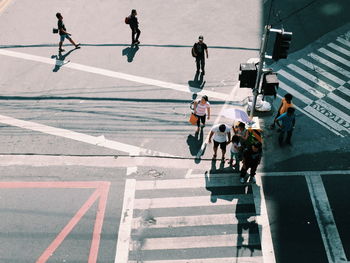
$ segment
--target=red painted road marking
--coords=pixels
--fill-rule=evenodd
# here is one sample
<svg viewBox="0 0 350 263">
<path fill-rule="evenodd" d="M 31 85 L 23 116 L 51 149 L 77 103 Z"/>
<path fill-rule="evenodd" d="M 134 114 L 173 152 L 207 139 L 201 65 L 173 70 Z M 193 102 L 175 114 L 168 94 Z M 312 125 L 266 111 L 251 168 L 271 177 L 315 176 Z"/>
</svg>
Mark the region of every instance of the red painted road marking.
<svg viewBox="0 0 350 263">
<path fill-rule="evenodd" d="M 92 237 L 92 241 L 89 256 L 88 263 L 96 263 L 99 249 L 100 240 L 107 200 L 110 184 L 110 182 L 104 182 L 99 181 L 95 182 L 0 182 L 0 188 L 10 189 L 21 188 L 92 188 L 96 188 L 94 192 L 57 236 L 35 263 L 44 263 L 52 256 L 55 251 L 69 234 L 76 225 L 96 201 L 99 198 L 99 202 Z"/>
</svg>

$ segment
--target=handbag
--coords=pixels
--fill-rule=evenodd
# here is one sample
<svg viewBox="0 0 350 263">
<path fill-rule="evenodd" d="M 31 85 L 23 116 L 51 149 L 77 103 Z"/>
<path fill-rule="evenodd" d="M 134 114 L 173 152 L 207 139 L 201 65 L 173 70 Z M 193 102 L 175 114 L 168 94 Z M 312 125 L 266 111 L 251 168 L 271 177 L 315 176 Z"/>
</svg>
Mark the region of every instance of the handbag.
<svg viewBox="0 0 350 263">
<path fill-rule="evenodd" d="M 52 28 L 54 29 L 52 30 L 53 34 L 56 34 L 60 31 L 56 28 Z"/>
<path fill-rule="evenodd" d="M 192 125 L 196 125 L 198 120 L 198 117 L 194 114 L 192 113 L 190 117 L 189 121 Z"/>
</svg>

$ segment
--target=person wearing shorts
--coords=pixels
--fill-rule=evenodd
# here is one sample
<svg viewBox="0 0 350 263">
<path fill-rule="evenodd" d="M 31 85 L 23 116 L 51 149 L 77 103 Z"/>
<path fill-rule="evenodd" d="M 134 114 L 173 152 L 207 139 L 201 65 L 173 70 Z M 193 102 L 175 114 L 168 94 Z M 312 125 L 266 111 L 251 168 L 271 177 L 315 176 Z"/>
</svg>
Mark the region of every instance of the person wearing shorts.
<svg viewBox="0 0 350 263">
<path fill-rule="evenodd" d="M 226 147 L 231 137 L 231 131 L 230 133 L 231 128 L 228 125 L 224 124 L 218 124 L 213 126 L 210 133 L 208 142 L 211 143 L 213 138 L 214 143 L 213 148 L 214 154 L 212 159 L 216 159 L 217 154 L 217 150 L 219 146 L 222 152 L 222 156 L 221 160 L 224 161 L 225 159 Z"/>
<path fill-rule="evenodd" d="M 56 13 L 56 16 L 58 20 L 58 28 L 60 37 L 59 48 L 59 52 L 63 52 L 64 50 L 62 47 L 64 40 L 67 39 L 76 47 L 74 48 L 80 48 L 80 43 L 76 44 L 72 38 L 70 36 L 72 35 L 66 31 L 66 28 L 63 22 L 63 15 L 62 17 L 61 13 Z"/>
</svg>

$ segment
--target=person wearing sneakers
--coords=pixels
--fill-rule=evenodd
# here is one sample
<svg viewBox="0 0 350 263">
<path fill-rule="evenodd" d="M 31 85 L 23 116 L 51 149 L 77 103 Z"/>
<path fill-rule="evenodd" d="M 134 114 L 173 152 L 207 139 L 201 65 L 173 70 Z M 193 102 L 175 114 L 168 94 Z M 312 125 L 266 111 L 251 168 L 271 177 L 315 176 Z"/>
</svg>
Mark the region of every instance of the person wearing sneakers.
<svg viewBox="0 0 350 263">
<path fill-rule="evenodd" d="M 206 116 L 206 112 L 208 113 L 207 118 L 209 121 L 210 117 L 210 105 L 208 101 L 208 97 L 205 95 L 203 96 L 202 96 L 201 100 L 197 102 L 196 100 L 193 104 L 193 110 L 196 117 L 198 118 L 197 123 L 197 128 L 196 132 L 199 132 L 200 128 L 200 122 L 202 122 L 203 127 L 205 126 Z"/>
<path fill-rule="evenodd" d="M 262 155 L 262 150 L 261 143 L 255 143 L 247 148 L 243 153 L 243 165 L 240 174 L 240 182 L 243 184 L 247 182 L 247 170 L 250 169 L 250 177 L 249 182 L 252 183 L 256 183 L 255 176 L 257 168 L 260 163 Z"/>
<path fill-rule="evenodd" d="M 80 43 L 78 43 L 76 44 L 70 36 L 72 35 L 66 31 L 66 28 L 63 22 L 63 15 L 62 17 L 61 13 L 56 13 L 56 16 L 58 20 L 58 27 L 60 38 L 59 47 L 59 51 L 62 52 L 65 50 L 63 48 L 62 50 L 62 45 L 65 39 L 68 39 L 75 47 L 76 48 L 80 48 Z"/>
<path fill-rule="evenodd" d="M 196 64 L 197 72 L 198 74 L 201 68 L 202 71 L 202 75 L 205 75 L 205 55 L 206 53 L 206 58 L 208 58 L 208 50 L 207 46 L 203 41 L 203 37 L 202 34 L 199 38 L 198 42 L 194 44 L 193 49 L 192 47 L 193 54 L 196 59 Z"/>
<path fill-rule="evenodd" d="M 131 12 L 131 15 L 129 17 L 129 25 L 131 29 L 132 37 L 132 46 L 133 44 L 137 45 L 140 44 L 140 41 L 138 40 L 141 32 L 139 29 L 138 24 L 139 26 L 138 20 L 136 16 L 137 16 L 137 12 L 134 8 Z"/>
<path fill-rule="evenodd" d="M 228 125 L 224 124 L 218 124 L 213 126 L 210 133 L 208 142 L 211 143 L 211 139 L 213 138 L 214 143 L 213 150 L 214 152 L 213 159 L 216 159 L 218 146 L 220 145 L 221 150 L 222 152 L 222 156 L 221 161 L 224 162 L 225 160 L 226 147 L 227 145 L 230 141 L 231 136 L 231 132 L 230 131 L 231 129 Z"/>
</svg>

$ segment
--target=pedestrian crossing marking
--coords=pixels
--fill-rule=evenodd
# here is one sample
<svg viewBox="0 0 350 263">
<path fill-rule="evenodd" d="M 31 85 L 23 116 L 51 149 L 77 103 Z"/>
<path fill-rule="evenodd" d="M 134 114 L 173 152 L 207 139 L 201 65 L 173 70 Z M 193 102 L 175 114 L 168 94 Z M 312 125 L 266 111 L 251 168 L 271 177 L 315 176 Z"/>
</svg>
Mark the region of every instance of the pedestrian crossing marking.
<svg viewBox="0 0 350 263">
<path fill-rule="evenodd" d="M 245 246 L 252 245 L 250 246 L 260 245 L 260 239 L 258 233 L 254 234 L 248 233 L 244 233 L 240 234 L 227 234 L 221 235 L 199 236 L 178 237 L 156 238 L 147 238 L 140 241 L 130 241 L 132 242 L 131 246 L 132 250 L 137 250 L 141 246 L 143 250 L 162 250 L 171 248 L 172 249 L 180 249 L 218 247 L 232 247 L 232 244 L 237 243 L 238 246 Z"/>
<path fill-rule="evenodd" d="M 211 258 L 195 259 L 175 260 L 150 260 L 152 261 L 144 260 L 141 262 L 145 263 L 214 263 L 212 262 L 221 263 L 233 263 L 233 259 L 231 257 L 229 258 Z M 239 257 L 239 259 L 235 260 L 235 262 L 244 263 L 260 263 L 263 261 L 262 257 Z M 139 261 L 129 261 L 129 263 L 139 263 Z"/>
<path fill-rule="evenodd" d="M 320 123 L 325 127 L 341 137 L 348 136 L 350 132 L 350 86 L 348 85 L 350 82 L 350 58 L 350 42 L 342 36 L 333 37 L 330 41 L 324 41 L 321 47 L 318 43 L 316 49 L 312 50 L 312 46 L 295 54 L 293 59 L 286 65 L 277 66 L 276 72 L 282 77 L 279 85 L 282 90 L 293 95 L 295 99 L 294 104 L 300 108 L 307 115 Z M 349 34 L 350 31 L 344 34 Z"/>
</svg>

